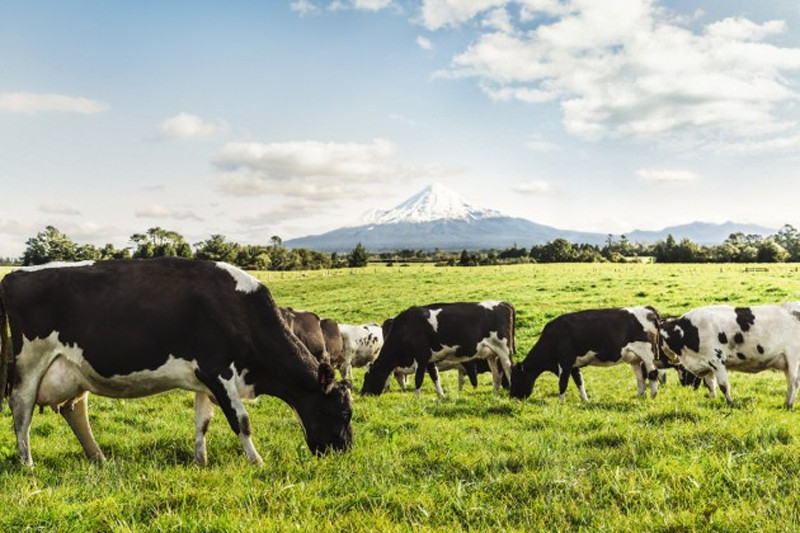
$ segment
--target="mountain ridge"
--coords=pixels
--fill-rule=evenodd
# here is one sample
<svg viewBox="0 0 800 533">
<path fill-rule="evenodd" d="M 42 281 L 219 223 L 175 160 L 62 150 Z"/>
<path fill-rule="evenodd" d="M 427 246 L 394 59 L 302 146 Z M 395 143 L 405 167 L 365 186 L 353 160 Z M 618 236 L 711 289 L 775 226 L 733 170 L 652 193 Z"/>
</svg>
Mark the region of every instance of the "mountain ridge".
<svg viewBox="0 0 800 533">
<path fill-rule="evenodd" d="M 347 252 L 359 242 L 371 251 L 379 252 L 405 249 L 478 250 L 507 248 L 516 245 L 524 247 L 541 244 L 560 238 L 576 243 L 602 245 L 607 241 L 609 233 L 566 230 L 540 224 L 524 218 L 508 216 L 498 211 L 473 205 L 457 193 L 443 185 L 434 182 L 389 210 L 372 209 L 364 214 L 360 225 L 339 228 L 331 231 L 287 240 L 286 246 L 308 248 L 326 252 Z M 650 243 L 665 239 L 670 233 L 678 241 L 687 238 L 701 245 L 720 244 L 732 233 L 770 235 L 777 230 L 753 224 L 693 222 L 656 230 L 635 230 L 623 234 L 632 242 Z M 617 240 L 622 234 L 611 236 Z"/>
</svg>

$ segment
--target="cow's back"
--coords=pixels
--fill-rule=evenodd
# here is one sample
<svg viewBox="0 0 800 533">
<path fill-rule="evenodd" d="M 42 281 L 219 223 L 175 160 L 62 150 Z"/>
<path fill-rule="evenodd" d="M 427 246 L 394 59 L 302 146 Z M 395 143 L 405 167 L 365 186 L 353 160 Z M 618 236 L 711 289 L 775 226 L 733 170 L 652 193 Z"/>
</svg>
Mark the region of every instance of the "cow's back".
<svg viewBox="0 0 800 533">
<path fill-rule="evenodd" d="M 100 375 L 126 374 L 137 370 L 158 368 L 168 356 L 190 359 L 238 355 L 249 357 L 254 342 L 265 335 L 263 324 L 277 318 L 276 310 L 269 291 L 254 278 L 227 265 L 220 267 L 214 262 L 177 259 L 154 259 L 99 262 L 91 265 L 14 271 L 2 280 L 2 294 L 12 331 L 14 349 L 18 351 L 22 345 L 22 336 L 30 340 L 47 337 L 56 333 L 61 344 L 80 346 L 85 358 Z"/>
</svg>

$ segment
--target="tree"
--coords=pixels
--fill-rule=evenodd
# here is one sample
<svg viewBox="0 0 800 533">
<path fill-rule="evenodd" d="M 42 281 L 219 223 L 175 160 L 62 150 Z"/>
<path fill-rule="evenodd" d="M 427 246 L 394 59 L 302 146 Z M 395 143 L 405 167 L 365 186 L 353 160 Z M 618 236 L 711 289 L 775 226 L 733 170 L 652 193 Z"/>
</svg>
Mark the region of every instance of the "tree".
<svg viewBox="0 0 800 533">
<path fill-rule="evenodd" d="M 53 261 L 75 261 L 77 248 L 75 243 L 71 239 L 56 228 L 52 226 L 47 226 L 44 231 L 40 232 L 35 236 L 26 241 L 26 248 L 23 254 L 22 260 L 24 265 L 35 265 L 47 263 Z"/>
<path fill-rule="evenodd" d="M 350 253 L 348 256 L 348 264 L 351 268 L 356 267 L 363 267 L 367 265 L 368 257 L 368 253 L 364 246 L 359 242 Z"/>
<path fill-rule="evenodd" d="M 540 252 L 538 260 L 545 263 L 562 262 L 572 262 L 576 260 L 577 255 L 571 243 L 565 239 L 561 238 L 557 238 L 543 246 Z"/>
<path fill-rule="evenodd" d="M 800 260 L 800 232 L 791 225 L 786 224 L 782 227 L 774 237 L 774 241 L 783 247 L 789 254 L 787 260 L 795 262 Z"/>
<path fill-rule="evenodd" d="M 233 263 L 237 257 L 240 246 L 236 243 L 229 241 L 222 234 L 214 234 L 206 240 L 195 244 L 195 257 L 198 259 L 203 259 Z"/>
<path fill-rule="evenodd" d="M 132 257 L 139 258 L 164 257 L 182 257 L 191 258 L 193 254 L 190 246 L 181 235 L 176 232 L 157 227 L 147 229 L 146 234 L 134 234 L 129 239 L 137 246 Z"/>
<path fill-rule="evenodd" d="M 757 247 L 757 255 L 756 257 L 758 262 L 768 262 L 772 263 L 777 262 L 784 262 L 790 254 L 779 244 L 771 239 L 767 239 L 760 242 Z"/>
</svg>

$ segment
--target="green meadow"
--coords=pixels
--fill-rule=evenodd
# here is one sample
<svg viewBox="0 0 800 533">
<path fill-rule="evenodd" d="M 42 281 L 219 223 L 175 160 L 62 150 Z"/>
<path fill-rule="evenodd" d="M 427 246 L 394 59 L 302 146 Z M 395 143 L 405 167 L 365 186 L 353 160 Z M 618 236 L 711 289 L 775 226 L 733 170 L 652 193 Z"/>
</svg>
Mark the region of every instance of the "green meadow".
<svg viewBox="0 0 800 533">
<path fill-rule="evenodd" d="M 34 471 L 18 466 L 11 419 L 6 401 L 0 417 L 0 490 L 4 501 L 0 531 L 502 531 L 797 531 L 800 518 L 800 409 L 782 409 L 786 387 L 782 373 L 730 374 L 735 406 L 679 385 L 673 372 L 656 399 L 637 398 L 635 380 L 629 365 L 584 370 L 590 404 L 582 404 L 572 383 L 565 404 L 558 404 L 556 376 L 542 375 L 528 401 L 519 402 L 492 391 L 488 374 L 481 375 L 478 389 L 457 390 L 455 372 L 442 373 L 447 398 L 439 400 L 427 376 L 420 398 L 395 386 L 381 397 L 353 397 L 354 448 L 348 453 L 311 457 L 291 408 L 266 396 L 249 406 L 255 442 L 266 463 L 261 467 L 247 465 L 238 440 L 218 410 L 208 434 L 209 467 L 193 465 L 192 393 L 178 391 L 134 401 L 90 397 L 90 413 L 94 434 L 110 461 L 100 466 L 89 463 L 66 423 L 53 411 L 35 414 L 31 434 Z M 800 269 L 786 263 L 752 271 L 745 265 L 557 264 L 462 268 L 372 265 L 359 270 L 254 273 L 269 287 L 279 305 L 308 309 L 345 323 L 379 322 L 411 305 L 445 301 L 507 300 L 517 307 L 517 361 L 525 356 L 548 320 L 564 312 L 597 307 L 653 305 L 664 315 L 678 314 L 696 306 L 719 303 L 743 305 L 800 299 Z M 354 376 L 355 391 L 360 390 L 363 369 Z"/>
</svg>

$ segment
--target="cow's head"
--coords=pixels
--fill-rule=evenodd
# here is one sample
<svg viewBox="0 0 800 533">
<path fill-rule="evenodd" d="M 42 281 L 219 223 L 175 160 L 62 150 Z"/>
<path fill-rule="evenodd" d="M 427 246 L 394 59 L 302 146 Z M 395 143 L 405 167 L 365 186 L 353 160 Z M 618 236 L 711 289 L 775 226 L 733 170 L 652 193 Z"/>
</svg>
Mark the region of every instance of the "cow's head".
<svg viewBox="0 0 800 533">
<path fill-rule="evenodd" d="M 361 391 L 361 395 L 379 395 L 384 391 L 386 384 L 391 372 L 385 373 L 380 371 L 376 366 L 375 361 L 374 363 L 369 364 L 364 376 L 364 380 Z"/>
<path fill-rule="evenodd" d="M 352 444 L 352 429 L 351 425 L 352 407 L 350 391 L 352 387 L 348 380 L 336 381 L 333 369 L 329 364 L 323 362 L 319 364 L 318 375 L 318 381 L 319 389 L 309 396 L 298 411 L 304 429 L 307 442 L 309 447 L 313 453 L 319 454 L 331 451 L 343 451 L 349 449 Z"/>
<path fill-rule="evenodd" d="M 511 379 L 509 393 L 512 398 L 523 399 L 528 398 L 532 393 L 534 386 L 535 380 L 538 376 L 531 367 L 527 369 L 523 361 L 512 366 L 511 371 Z"/>
</svg>

